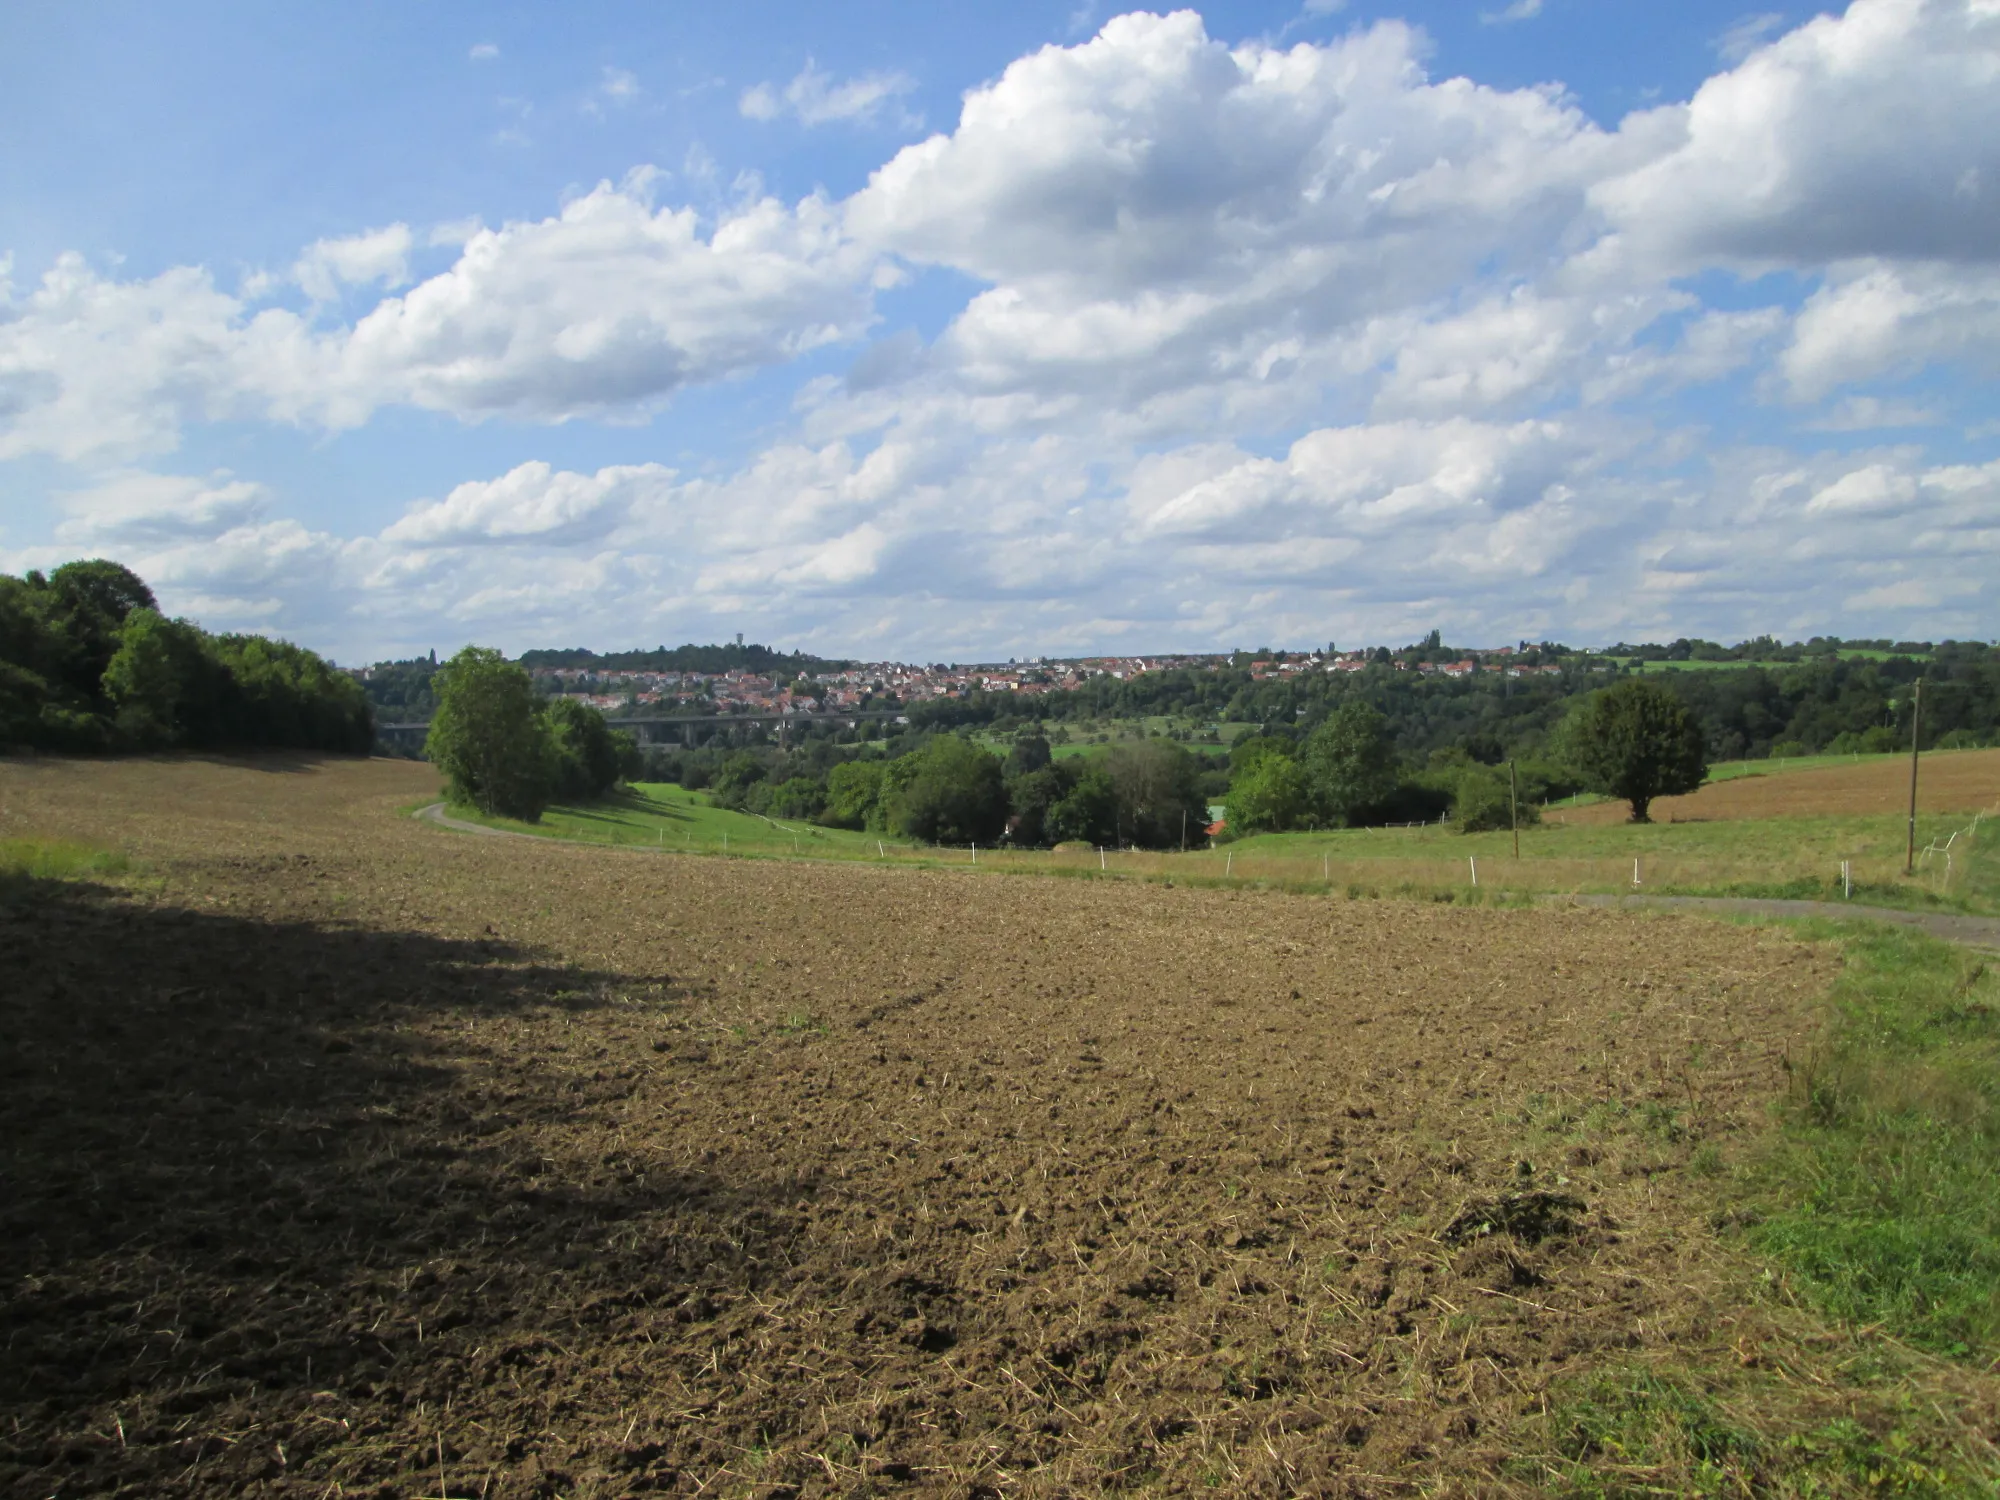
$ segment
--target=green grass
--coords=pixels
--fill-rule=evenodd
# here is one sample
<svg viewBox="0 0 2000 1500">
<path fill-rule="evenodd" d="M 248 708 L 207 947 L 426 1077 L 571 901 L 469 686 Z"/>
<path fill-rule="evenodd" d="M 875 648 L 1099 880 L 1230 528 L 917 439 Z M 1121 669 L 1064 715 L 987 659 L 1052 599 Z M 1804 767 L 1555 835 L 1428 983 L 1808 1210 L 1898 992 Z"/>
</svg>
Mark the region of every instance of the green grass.
<svg viewBox="0 0 2000 1500">
<path fill-rule="evenodd" d="M 122 874 L 129 870 L 129 860 L 120 853 L 73 841 L 31 838 L 0 839 L 0 878 L 62 880 Z"/>
<path fill-rule="evenodd" d="M 1893 815 L 1651 824 L 1544 825 L 1523 830 L 1518 862 L 1507 832 L 1464 835 L 1449 828 L 1369 829 L 1253 836 L 1216 849 L 1170 852 L 1053 853 L 1035 850 L 981 849 L 975 860 L 981 871 L 1136 878 L 1207 885 L 1257 886 L 1298 892 L 1508 902 L 1561 893 L 1698 894 L 1841 900 L 1840 863 L 1851 861 L 1854 902 L 1926 910 L 2000 913 L 2000 819 L 1955 846 L 1948 876 L 1942 859 L 1931 859 L 1912 881 L 1902 878 L 1905 824 Z M 552 807 L 532 826 L 456 807 L 456 816 L 541 837 L 693 853 L 953 864 L 974 862 L 967 850 L 939 850 L 879 836 L 717 808 L 705 796 L 670 784 L 642 784 L 599 803 Z M 1920 846 L 1964 829 L 1970 818 L 1929 814 L 1920 820 Z M 1642 884 L 1631 883 L 1636 858 Z"/>
<path fill-rule="evenodd" d="M 1880 754 L 1829 754 L 1724 762 L 1710 767 L 1707 778 L 1711 783 L 1749 777 L 1776 775 L 1897 760 L 1908 760 L 1908 751 Z M 1932 754 L 1953 752 L 1926 752 Z"/>
<path fill-rule="evenodd" d="M 878 855 L 877 835 L 819 827 L 803 820 L 767 818 L 714 806 L 703 793 L 692 792 L 670 783 L 641 783 L 596 803 L 550 806 L 535 825 L 491 816 L 466 807 L 451 807 L 452 817 L 544 837 L 619 846 L 661 848 L 672 851 L 753 855 L 863 858 Z M 881 847 L 891 850 L 904 846 L 886 839 Z"/>
<path fill-rule="evenodd" d="M 1911 1391 L 1872 1394 L 1869 1425 L 1850 1416 L 1804 1421 L 1766 1382 L 1696 1374 L 1692 1371 L 1627 1367 L 1609 1369 L 1558 1386 L 1544 1425 L 1552 1452 L 1516 1460 L 1507 1467 L 1536 1484 L 1536 1492 L 1580 1500 L 1624 1500 L 1671 1495 L 1716 1500 L 1745 1496 L 1814 1500 L 1837 1496 L 1894 1496 L 1912 1500 L 1994 1494 L 1994 1476 L 1986 1466 L 1959 1451 L 1959 1436 Z"/>
<path fill-rule="evenodd" d="M 1977 1428 L 2000 1343 L 2000 1041 L 2000 975 L 1993 962 L 1915 934 L 1863 924 L 1803 923 L 1804 936 L 1841 940 L 1845 959 L 1819 1043 L 1792 1060 L 1780 1126 L 1734 1168 L 1697 1145 L 1685 1163 L 1690 1174 L 1717 1182 L 1716 1216 L 1747 1260 L 1731 1300 L 1749 1312 L 1756 1358 L 1720 1341 L 1684 1343 L 1653 1363 L 1623 1362 L 1582 1372 L 1552 1390 L 1536 1443 L 1505 1464 L 1507 1475 L 1543 1493 L 1593 1500 L 1655 1495 L 1812 1497 L 2000 1495 L 2000 1464 Z M 1603 1134 L 1633 1123 L 1600 1118 L 1599 1110 L 1535 1121 L 1546 1130 Z"/>
<path fill-rule="evenodd" d="M 1922 862 L 1915 878 L 1903 878 L 1907 820 L 1895 815 L 1797 817 L 1635 825 L 1623 823 L 1562 824 L 1552 821 L 1522 830 L 1518 862 L 1507 831 L 1470 834 L 1439 826 L 1254 835 L 1226 845 L 1238 873 L 1302 879 L 1318 864 L 1334 883 L 1469 885 L 1474 860 L 1483 886 L 1531 891 L 1593 891 L 1653 894 L 1718 894 L 1842 900 L 1841 861 L 1850 862 L 1855 902 L 1923 909 L 2000 913 L 2000 819 L 1983 823 L 1977 840 L 1958 839 L 1949 866 L 1935 855 Z M 1974 821 L 1965 814 L 1924 814 L 1918 819 L 1918 845 L 1941 844 Z M 1204 868 L 1220 861 L 1212 851 L 1198 857 Z M 1640 885 L 1631 883 L 1636 858 Z"/>
<path fill-rule="evenodd" d="M 1993 962 L 1909 932 L 1870 930 L 1847 938 L 1845 969 L 1832 998 L 1832 1025 L 1822 1048 L 1792 1063 L 1790 1115 L 1783 1142 L 1759 1180 L 1765 1196 L 1776 1206 L 1752 1232 L 1752 1243 L 1790 1268 L 1795 1283 L 1820 1310 L 1841 1320 L 1878 1327 L 1919 1348 L 1984 1364 L 2000 1352 L 2000 1090 L 2000 977 Z"/>
</svg>

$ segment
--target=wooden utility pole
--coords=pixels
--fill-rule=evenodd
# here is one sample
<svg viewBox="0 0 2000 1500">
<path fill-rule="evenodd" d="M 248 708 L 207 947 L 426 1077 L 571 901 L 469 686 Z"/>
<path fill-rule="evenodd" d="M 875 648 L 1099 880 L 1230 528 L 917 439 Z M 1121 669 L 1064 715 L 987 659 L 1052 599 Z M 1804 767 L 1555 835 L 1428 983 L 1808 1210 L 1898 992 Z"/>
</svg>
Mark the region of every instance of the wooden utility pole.
<svg viewBox="0 0 2000 1500">
<path fill-rule="evenodd" d="M 1516 769 L 1515 762 L 1509 759 L 1510 821 L 1513 840 L 1513 857 L 1519 859 L 1519 831 Z"/>
<path fill-rule="evenodd" d="M 1921 726 L 1921 677 L 1915 684 L 1913 700 L 1912 748 L 1906 867 L 1906 876 L 1914 875 L 1914 865 L 1917 807 L 1919 751 Z"/>
</svg>

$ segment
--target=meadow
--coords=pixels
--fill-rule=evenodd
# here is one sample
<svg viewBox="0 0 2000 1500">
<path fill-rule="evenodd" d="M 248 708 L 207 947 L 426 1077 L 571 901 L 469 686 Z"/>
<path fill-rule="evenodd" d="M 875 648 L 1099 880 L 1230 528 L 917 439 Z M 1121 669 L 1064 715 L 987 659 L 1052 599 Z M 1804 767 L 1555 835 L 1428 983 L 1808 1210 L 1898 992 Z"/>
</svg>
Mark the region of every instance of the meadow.
<svg viewBox="0 0 2000 1500">
<path fill-rule="evenodd" d="M 0 1180 L 0 1492 L 26 1494 L 593 1496 L 1550 1495 L 1961 1495 L 1995 1487 L 2000 1226 L 1992 1209 L 2000 977 L 1970 954 L 1849 924 L 1783 928 L 1575 907 L 1482 907 L 1181 882 L 991 879 L 969 866 L 790 857 L 727 858 L 452 832 L 408 816 L 436 796 L 429 767 L 393 761 L 0 761 Z M 657 826 L 730 833 L 729 815 L 661 792 Z"/>
<path fill-rule="evenodd" d="M 714 807 L 705 796 L 668 784 L 641 784 L 602 804 L 550 810 L 533 826 L 455 809 L 454 816 L 543 837 L 682 852 L 978 867 L 998 872 L 1135 877 L 1156 882 L 1255 884 L 1364 894 L 1415 894 L 1470 901 L 1512 896 L 1572 894 L 1703 894 L 1823 898 L 1987 913 L 2000 912 L 2000 833 L 1977 826 L 1985 809 L 2000 807 L 2000 751 L 1957 751 L 1926 757 L 1920 804 L 1917 868 L 1906 877 L 1907 816 L 1893 810 L 1907 794 L 1907 757 L 1831 757 L 1776 772 L 1773 762 L 1745 762 L 1693 797 L 1661 799 L 1651 825 L 1628 824 L 1623 803 L 1551 807 L 1542 823 L 1522 829 L 1518 859 L 1510 831 L 1464 834 L 1444 825 L 1259 835 L 1187 852 L 1080 850 L 943 849 Z"/>
</svg>

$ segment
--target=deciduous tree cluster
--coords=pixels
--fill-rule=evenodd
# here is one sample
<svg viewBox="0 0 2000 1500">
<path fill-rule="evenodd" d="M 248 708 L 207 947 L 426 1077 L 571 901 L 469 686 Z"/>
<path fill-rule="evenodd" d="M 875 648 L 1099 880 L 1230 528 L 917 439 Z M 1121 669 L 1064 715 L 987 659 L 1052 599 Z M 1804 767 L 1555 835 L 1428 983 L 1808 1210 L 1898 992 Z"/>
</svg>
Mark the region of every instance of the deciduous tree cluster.
<svg viewBox="0 0 2000 1500">
<path fill-rule="evenodd" d="M 629 735 L 611 730 L 599 710 L 571 698 L 539 701 L 527 672 L 492 649 L 468 646 L 439 668 L 435 681 L 437 707 L 426 738 L 425 753 L 446 777 L 451 799 L 492 814 L 534 822 L 552 801 L 583 801 L 603 796 L 640 767 L 637 746 Z"/>
<path fill-rule="evenodd" d="M 48 574 L 0 575 L 0 746 L 74 752 L 136 751 L 175 748 L 281 748 L 366 753 L 375 740 L 372 712 L 360 684 L 308 649 L 258 636 L 210 634 L 191 622 L 163 616 L 152 591 L 136 574 L 115 562 L 99 559 L 69 563 Z"/>
</svg>

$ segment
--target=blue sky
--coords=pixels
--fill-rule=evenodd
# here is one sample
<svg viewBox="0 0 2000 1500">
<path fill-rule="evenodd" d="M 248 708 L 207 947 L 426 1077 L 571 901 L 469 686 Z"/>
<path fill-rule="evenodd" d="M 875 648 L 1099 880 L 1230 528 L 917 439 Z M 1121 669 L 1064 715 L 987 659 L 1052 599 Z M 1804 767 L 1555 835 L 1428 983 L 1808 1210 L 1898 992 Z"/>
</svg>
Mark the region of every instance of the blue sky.
<svg viewBox="0 0 2000 1500">
<path fill-rule="evenodd" d="M 1155 13 L 1056 5 L 625 7 L 118 5 L 16 11 L 0 68 L 0 569 L 113 554 L 205 625 L 283 633 L 351 661 L 464 643 L 648 645 L 735 633 L 832 652 L 924 658 L 1402 640 L 1438 625 L 1462 641 L 1760 633 L 1993 637 L 2000 524 L 2000 10 L 1988 0 L 1867 0 L 1831 14 L 1559 0 L 1398 6 L 1315 3 Z"/>
</svg>

